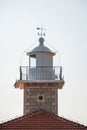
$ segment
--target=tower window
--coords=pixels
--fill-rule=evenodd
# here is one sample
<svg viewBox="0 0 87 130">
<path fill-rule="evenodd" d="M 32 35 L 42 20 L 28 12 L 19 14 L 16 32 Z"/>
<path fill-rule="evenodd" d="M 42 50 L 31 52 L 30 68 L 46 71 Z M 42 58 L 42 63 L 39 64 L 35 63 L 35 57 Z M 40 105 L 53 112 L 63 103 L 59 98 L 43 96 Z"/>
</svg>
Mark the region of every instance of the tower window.
<svg viewBox="0 0 87 130">
<path fill-rule="evenodd" d="M 39 96 L 39 100 L 43 100 L 43 96 Z"/>
<path fill-rule="evenodd" d="M 37 98 L 37 102 L 44 102 L 45 100 L 45 95 L 44 94 L 40 94 L 40 96 L 38 93 Z"/>
<path fill-rule="evenodd" d="M 30 66 L 32 67 L 33 66 L 37 67 L 36 66 L 36 54 L 32 54 L 31 56 L 30 54 L 29 65 Z"/>
</svg>

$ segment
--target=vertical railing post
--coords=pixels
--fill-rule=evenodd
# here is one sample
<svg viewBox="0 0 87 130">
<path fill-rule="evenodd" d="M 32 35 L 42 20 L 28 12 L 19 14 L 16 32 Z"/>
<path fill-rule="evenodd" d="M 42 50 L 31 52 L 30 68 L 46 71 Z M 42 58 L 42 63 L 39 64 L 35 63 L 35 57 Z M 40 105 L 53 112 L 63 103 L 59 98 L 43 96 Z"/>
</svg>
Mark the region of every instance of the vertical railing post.
<svg viewBox="0 0 87 130">
<path fill-rule="evenodd" d="M 60 74 L 59 77 L 61 81 L 62 79 L 62 67 L 60 65 Z"/>
<path fill-rule="evenodd" d="M 20 65 L 20 80 L 22 80 L 22 70 Z"/>
<path fill-rule="evenodd" d="M 28 80 L 28 66 L 26 66 L 25 70 L 26 68 L 26 73 L 25 76 L 26 74 L 25 80 Z"/>
</svg>

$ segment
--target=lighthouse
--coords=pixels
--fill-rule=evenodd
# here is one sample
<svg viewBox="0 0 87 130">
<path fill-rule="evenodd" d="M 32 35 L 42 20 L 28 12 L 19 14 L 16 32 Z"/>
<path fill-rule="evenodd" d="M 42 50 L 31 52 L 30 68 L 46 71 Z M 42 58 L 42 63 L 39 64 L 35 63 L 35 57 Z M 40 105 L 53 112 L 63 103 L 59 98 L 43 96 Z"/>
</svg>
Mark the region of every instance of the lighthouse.
<svg viewBox="0 0 87 130">
<path fill-rule="evenodd" d="M 20 66 L 20 76 L 18 80 L 14 83 L 15 88 L 19 88 L 23 90 L 24 92 L 24 112 L 23 116 L 13 119 L 10 121 L 5 122 L 1 124 L 0 125 L 0 130 L 14 130 L 12 129 L 17 130 L 17 129 L 24 130 L 24 129 L 28 130 L 62 130 L 66 129 L 71 130 L 87 130 L 87 126 L 81 125 L 81 124 L 59 116 L 58 113 L 58 89 L 62 89 L 64 84 L 64 80 L 62 77 L 62 66 L 54 66 L 53 61 L 53 59 L 56 54 L 55 52 L 51 51 L 50 47 L 47 47 L 45 44 L 44 34 L 43 31 L 44 30 L 42 27 L 37 29 L 42 32 L 39 33 L 38 46 L 37 46 L 30 51 L 26 51 L 26 54 L 28 58 L 28 65 L 26 66 Z"/>
<path fill-rule="evenodd" d="M 39 36 L 38 42 L 38 46 L 37 46 L 30 51 L 27 51 L 26 53 L 26 57 L 27 55 L 29 61 L 27 62 L 30 63 L 26 66 L 20 66 L 20 77 L 15 83 L 15 88 L 19 88 L 24 90 L 24 98 L 23 96 L 24 102 L 23 100 L 24 108 L 24 115 L 27 115 L 25 114 L 30 113 L 41 110 L 44 111 L 46 111 L 52 113 L 56 115 L 58 115 L 58 89 L 62 89 L 62 88 L 64 84 L 64 80 L 62 77 L 62 66 L 53 66 L 53 59 L 56 54 L 55 52 L 51 51 L 51 49 L 46 46 L 45 45 L 44 33 L 43 32 L 44 29 L 42 27 L 37 29 L 40 31 Z"/>
<path fill-rule="evenodd" d="M 37 46 L 30 51 L 26 51 L 26 55 L 28 58 L 28 65 L 26 66 L 20 66 L 20 76 L 18 80 L 16 80 L 15 85 L 14 83 L 15 88 L 19 88 L 23 90 L 24 92 L 24 98 L 23 96 L 24 102 L 24 112 L 23 116 L 13 119 L 10 121 L 5 122 L 1 124 L 0 125 L 0 130 L 14 130 L 12 129 L 17 130 L 17 129 L 24 130 L 24 129 L 28 130 L 57 130 L 61 129 L 62 130 L 66 129 L 71 130 L 87 130 L 87 126 L 85 126 L 81 124 L 59 116 L 58 113 L 58 89 L 62 89 L 64 84 L 64 80 L 62 77 L 62 66 L 54 66 L 53 61 L 54 56 L 56 56 L 56 53 L 52 51 L 51 51 L 50 47 L 48 47 L 44 44 L 46 43 L 44 37 L 43 29 L 42 27 L 37 29 L 42 32 L 39 33 L 38 46 Z"/>
</svg>

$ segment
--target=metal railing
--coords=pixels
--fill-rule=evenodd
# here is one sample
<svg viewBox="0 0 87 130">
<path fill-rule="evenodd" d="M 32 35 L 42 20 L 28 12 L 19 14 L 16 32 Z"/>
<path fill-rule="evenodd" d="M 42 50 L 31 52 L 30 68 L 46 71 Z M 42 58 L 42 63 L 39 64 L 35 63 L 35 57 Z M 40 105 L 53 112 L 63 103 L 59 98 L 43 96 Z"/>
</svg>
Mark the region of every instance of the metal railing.
<svg viewBox="0 0 87 130">
<path fill-rule="evenodd" d="M 62 67 L 60 66 L 40 66 L 34 67 L 24 66 L 20 66 L 20 80 L 62 80 Z"/>
</svg>

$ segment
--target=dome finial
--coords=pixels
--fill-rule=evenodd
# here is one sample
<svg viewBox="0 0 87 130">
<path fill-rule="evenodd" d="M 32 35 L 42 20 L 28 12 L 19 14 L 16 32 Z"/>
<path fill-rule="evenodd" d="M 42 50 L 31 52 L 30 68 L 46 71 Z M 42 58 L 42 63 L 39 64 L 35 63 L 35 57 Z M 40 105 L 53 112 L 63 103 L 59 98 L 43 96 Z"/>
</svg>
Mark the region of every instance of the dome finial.
<svg viewBox="0 0 87 130">
<path fill-rule="evenodd" d="M 39 39 L 40 45 L 43 45 L 44 41 L 44 38 L 40 37 Z"/>
</svg>

